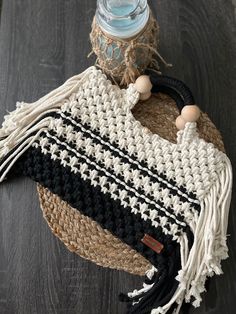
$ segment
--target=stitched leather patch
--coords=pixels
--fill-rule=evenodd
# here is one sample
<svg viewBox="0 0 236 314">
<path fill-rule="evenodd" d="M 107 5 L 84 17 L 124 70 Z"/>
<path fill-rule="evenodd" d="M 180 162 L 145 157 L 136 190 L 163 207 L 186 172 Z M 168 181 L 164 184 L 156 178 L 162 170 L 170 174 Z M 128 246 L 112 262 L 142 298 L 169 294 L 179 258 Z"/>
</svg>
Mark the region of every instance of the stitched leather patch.
<svg viewBox="0 0 236 314">
<path fill-rule="evenodd" d="M 145 234 L 143 238 L 141 240 L 143 243 L 153 250 L 159 254 L 162 250 L 164 247 L 164 245 L 149 235 L 147 234 Z"/>
</svg>

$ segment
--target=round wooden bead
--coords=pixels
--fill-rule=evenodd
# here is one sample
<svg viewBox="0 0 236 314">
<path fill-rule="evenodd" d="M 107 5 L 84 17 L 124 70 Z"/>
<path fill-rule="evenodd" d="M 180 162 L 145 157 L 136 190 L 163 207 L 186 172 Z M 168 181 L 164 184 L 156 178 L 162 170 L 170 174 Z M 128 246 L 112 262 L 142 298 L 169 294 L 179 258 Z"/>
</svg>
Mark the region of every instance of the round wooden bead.
<svg viewBox="0 0 236 314">
<path fill-rule="evenodd" d="M 199 119 L 200 115 L 200 110 L 198 106 L 194 105 L 187 105 L 184 107 L 183 108 L 181 112 L 181 115 L 186 122 L 195 122 Z"/>
<path fill-rule="evenodd" d="M 151 94 L 150 90 L 149 92 L 145 93 L 141 93 L 143 94 L 140 93 L 140 97 L 138 98 L 141 100 L 146 100 L 150 98 Z"/>
<path fill-rule="evenodd" d="M 185 127 L 186 122 L 180 114 L 176 119 L 176 126 L 178 130 L 183 130 Z"/>
<path fill-rule="evenodd" d="M 138 77 L 135 82 L 135 87 L 138 92 L 142 94 L 145 94 L 151 91 L 152 87 L 152 85 L 150 79 L 148 75 L 142 75 Z"/>
</svg>

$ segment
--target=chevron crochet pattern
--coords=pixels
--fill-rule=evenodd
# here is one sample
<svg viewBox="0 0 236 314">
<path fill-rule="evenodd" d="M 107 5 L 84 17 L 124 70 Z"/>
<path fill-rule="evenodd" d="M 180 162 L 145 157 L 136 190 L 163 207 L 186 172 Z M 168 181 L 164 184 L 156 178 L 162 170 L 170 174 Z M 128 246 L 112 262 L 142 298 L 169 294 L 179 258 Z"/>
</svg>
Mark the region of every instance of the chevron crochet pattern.
<svg viewBox="0 0 236 314">
<path fill-rule="evenodd" d="M 147 130 L 133 116 L 131 110 L 140 98 L 134 84 L 130 84 L 126 90 L 112 84 L 102 72 L 95 67 L 90 67 L 85 72 L 70 79 L 57 89 L 32 104 L 18 103 L 16 110 L 7 115 L 0 131 L 0 182 L 8 176 L 21 175 L 28 176 L 95 221 L 149 260 L 153 267 L 147 273 L 142 289 L 120 295 L 120 300 L 128 303 L 127 313 L 144 314 L 170 313 L 172 310 L 178 313 L 183 302 L 190 302 L 196 307 L 200 305 L 202 293 L 205 289 L 206 277 L 222 273 L 221 260 L 228 257 L 226 238 L 232 183 L 232 169 L 228 157 L 211 144 L 198 137 L 196 122 L 188 122 L 183 130 L 178 131 L 176 145 Z"/>
</svg>

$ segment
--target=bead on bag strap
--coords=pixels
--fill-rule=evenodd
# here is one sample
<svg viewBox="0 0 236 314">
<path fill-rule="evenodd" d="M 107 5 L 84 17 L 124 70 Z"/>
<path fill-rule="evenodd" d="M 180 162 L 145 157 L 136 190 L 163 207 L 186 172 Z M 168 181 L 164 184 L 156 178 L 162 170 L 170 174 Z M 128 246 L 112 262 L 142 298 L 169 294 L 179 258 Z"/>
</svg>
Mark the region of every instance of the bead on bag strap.
<svg viewBox="0 0 236 314">
<path fill-rule="evenodd" d="M 136 89 L 139 94 L 139 99 L 144 100 L 148 99 L 152 93 L 156 93 L 160 92 L 168 95 L 175 101 L 180 113 L 176 120 L 176 126 L 179 131 L 177 135 L 177 141 L 178 143 L 182 141 L 186 142 L 190 142 L 194 137 L 198 137 L 197 130 L 196 132 L 197 125 L 196 123 L 200 116 L 200 111 L 199 107 L 195 103 L 194 98 L 190 89 L 181 81 L 171 77 L 157 74 L 156 72 L 149 70 L 146 75 L 139 76 L 132 88 Z"/>
</svg>

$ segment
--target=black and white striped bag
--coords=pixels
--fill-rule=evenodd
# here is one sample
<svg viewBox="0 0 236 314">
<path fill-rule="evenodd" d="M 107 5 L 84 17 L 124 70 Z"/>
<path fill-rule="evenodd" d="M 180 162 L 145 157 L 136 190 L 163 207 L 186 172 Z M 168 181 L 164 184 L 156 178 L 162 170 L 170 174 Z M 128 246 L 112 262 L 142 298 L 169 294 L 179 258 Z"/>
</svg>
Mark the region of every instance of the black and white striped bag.
<svg viewBox="0 0 236 314">
<path fill-rule="evenodd" d="M 154 265 L 148 272 L 142 289 L 120 296 L 120 299 L 129 303 L 128 312 L 136 314 L 178 312 L 183 302 L 191 302 L 195 307 L 199 306 L 207 277 L 216 274 L 221 274 L 221 260 L 227 258 L 226 235 L 231 194 L 232 178 L 231 164 L 227 156 L 213 145 L 199 138 L 196 122 L 188 122 L 183 130 L 179 130 L 176 144 L 172 143 L 156 134 L 147 131 L 134 117 L 131 110 L 140 98 L 134 84 L 130 84 L 126 90 L 112 84 L 102 72 L 95 67 L 90 67 L 85 72 L 69 79 L 61 86 L 33 104 L 17 103 L 17 109 L 6 116 L 0 131 L 0 182 L 8 176 L 20 174 L 28 176 L 94 220 L 140 253 Z M 182 95 L 178 88 L 178 83 L 175 87 L 158 85 L 158 77 L 151 75 L 155 91 L 162 90 L 179 97 L 179 104 L 186 105 L 188 90 L 182 83 Z"/>
</svg>

